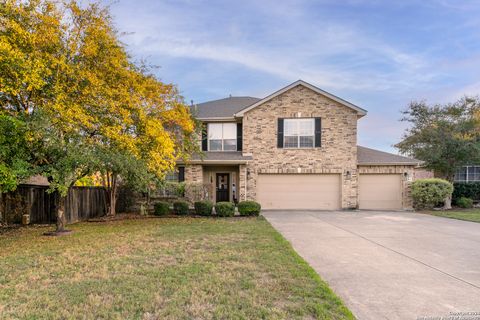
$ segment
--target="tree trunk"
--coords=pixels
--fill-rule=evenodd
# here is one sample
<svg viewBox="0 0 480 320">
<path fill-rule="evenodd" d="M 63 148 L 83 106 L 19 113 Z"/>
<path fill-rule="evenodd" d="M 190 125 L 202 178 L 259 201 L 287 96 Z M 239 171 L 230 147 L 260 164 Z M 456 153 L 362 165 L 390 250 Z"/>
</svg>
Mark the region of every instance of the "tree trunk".
<svg viewBox="0 0 480 320">
<path fill-rule="evenodd" d="M 451 196 L 447 196 L 447 197 L 444 201 L 444 205 L 443 209 L 445 210 L 449 210 L 452 209 L 451 203 L 452 201 L 452 196 L 450 195 Z"/>
<path fill-rule="evenodd" d="M 110 216 L 114 216 L 116 215 L 116 211 L 117 189 L 117 175 L 113 173 L 107 173 L 107 186 L 108 202 L 109 200 L 107 214 Z"/>
<path fill-rule="evenodd" d="M 63 196 L 59 195 L 57 200 L 56 211 L 56 219 L 57 217 L 56 226 L 56 232 L 64 232 L 65 230 L 66 223 L 65 208 L 66 196 Z"/>
<path fill-rule="evenodd" d="M 449 210 L 452 209 L 451 203 L 452 201 L 452 195 L 450 195 L 446 197 L 444 201 L 444 205 L 443 209 L 445 210 Z M 450 175 L 446 177 L 446 180 L 453 184 L 454 180 L 454 175 Z"/>
</svg>

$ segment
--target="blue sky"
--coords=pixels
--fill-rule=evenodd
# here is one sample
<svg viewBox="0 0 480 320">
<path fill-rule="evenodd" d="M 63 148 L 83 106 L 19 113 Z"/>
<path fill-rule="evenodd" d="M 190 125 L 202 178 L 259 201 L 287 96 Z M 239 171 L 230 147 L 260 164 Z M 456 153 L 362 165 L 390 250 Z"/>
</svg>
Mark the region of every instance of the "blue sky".
<svg viewBox="0 0 480 320">
<path fill-rule="evenodd" d="M 404 0 L 327 0 L 307 1 L 253 0 L 231 1 L 175 0 L 121 0 L 110 5 L 118 31 L 126 32 L 122 39 L 135 59 L 146 59 L 149 63 L 159 66 L 155 73 L 161 81 L 177 84 L 186 101 L 202 102 L 232 95 L 247 95 L 261 98 L 298 79 L 302 79 L 368 110 L 368 115 L 359 121 L 359 144 L 388 151 L 395 151 L 392 145 L 400 140 L 405 124 L 399 122 L 400 112 L 412 100 L 426 100 L 432 103 L 452 101 L 466 94 L 475 95 L 480 94 L 480 0 L 426 0 L 422 1 Z"/>
</svg>

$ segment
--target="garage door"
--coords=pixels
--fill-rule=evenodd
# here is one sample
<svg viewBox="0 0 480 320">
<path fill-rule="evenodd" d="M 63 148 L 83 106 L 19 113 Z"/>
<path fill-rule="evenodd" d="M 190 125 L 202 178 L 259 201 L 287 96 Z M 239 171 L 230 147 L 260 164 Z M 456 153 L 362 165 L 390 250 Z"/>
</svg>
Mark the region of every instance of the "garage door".
<svg viewBox="0 0 480 320">
<path fill-rule="evenodd" d="M 341 189 L 340 186 L 340 175 L 336 174 L 259 174 L 257 182 L 257 198 L 264 209 L 319 209 L 332 210 L 340 208 Z"/>
<path fill-rule="evenodd" d="M 402 188 L 401 175 L 397 174 L 359 174 L 359 209 L 402 209 Z"/>
</svg>

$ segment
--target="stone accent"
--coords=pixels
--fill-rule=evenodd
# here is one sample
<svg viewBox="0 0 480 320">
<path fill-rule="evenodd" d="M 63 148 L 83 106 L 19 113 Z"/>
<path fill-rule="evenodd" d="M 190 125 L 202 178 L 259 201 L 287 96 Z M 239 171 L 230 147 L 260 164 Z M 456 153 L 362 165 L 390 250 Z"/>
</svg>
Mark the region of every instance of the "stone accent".
<svg viewBox="0 0 480 320">
<path fill-rule="evenodd" d="M 194 164 L 190 165 L 186 165 L 185 168 L 185 180 L 187 183 L 202 184 L 203 186 L 203 170 L 202 165 Z M 198 195 L 197 196 L 195 191 L 194 193 L 194 188 L 186 188 L 185 191 L 185 198 L 189 199 L 189 201 L 195 201 L 195 199 Z"/>
<path fill-rule="evenodd" d="M 248 173 L 246 197 L 253 200 L 256 198 L 256 182 L 258 173 L 342 173 L 342 208 L 355 208 L 357 204 L 357 187 L 358 183 L 357 170 L 357 112 L 303 86 L 297 86 L 245 113 L 243 120 L 243 153 L 252 153 L 253 159 L 247 166 Z M 294 118 L 296 117 L 322 117 L 322 135 L 320 148 L 286 149 L 277 147 L 277 118 Z"/>
<path fill-rule="evenodd" d="M 185 168 L 185 181 L 193 183 L 203 183 L 203 172 L 202 165 L 196 164 L 192 164 L 190 165 L 186 165 Z"/>
<path fill-rule="evenodd" d="M 411 195 L 411 183 L 414 179 L 415 175 L 415 166 L 395 165 L 377 165 L 373 166 L 358 166 L 358 173 L 361 174 L 402 174 L 402 188 L 403 186 L 402 198 L 403 208 L 407 210 L 413 210 L 413 201 Z M 405 173 L 407 174 L 405 177 Z"/>
<path fill-rule="evenodd" d="M 242 164 L 243 165 L 239 165 L 239 184 L 238 188 L 239 196 L 239 201 L 243 201 L 247 199 L 246 196 L 246 186 L 247 170 L 247 166 Z"/>
</svg>

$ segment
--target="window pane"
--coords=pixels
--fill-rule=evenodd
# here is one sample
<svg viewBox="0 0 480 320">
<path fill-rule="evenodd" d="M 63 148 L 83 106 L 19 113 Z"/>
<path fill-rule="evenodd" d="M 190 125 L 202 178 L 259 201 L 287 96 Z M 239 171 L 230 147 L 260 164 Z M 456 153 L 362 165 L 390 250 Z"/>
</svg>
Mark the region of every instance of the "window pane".
<svg viewBox="0 0 480 320">
<path fill-rule="evenodd" d="M 313 136 L 314 134 L 314 119 L 298 119 L 299 125 L 299 132 L 298 134 L 302 136 Z"/>
<path fill-rule="evenodd" d="M 476 166 L 472 168 L 474 168 L 474 174 L 468 178 L 470 179 L 468 180 L 475 181 L 480 181 L 480 166 Z"/>
<path fill-rule="evenodd" d="M 300 136 L 300 147 L 313 147 L 313 140 L 314 140 L 313 136 Z"/>
<path fill-rule="evenodd" d="M 224 141 L 223 139 L 224 147 L 224 151 L 236 151 L 236 139 L 225 139 Z"/>
<path fill-rule="evenodd" d="M 171 182 L 178 182 L 178 171 L 176 170 L 172 172 L 168 172 L 165 177 L 165 180 Z"/>
<path fill-rule="evenodd" d="M 467 167 L 462 167 L 458 169 L 457 170 L 454 181 L 466 181 L 467 175 Z"/>
<path fill-rule="evenodd" d="M 468 169 L 468 173 L 469 175 L 473 175 L 475 171 L 475 167 L 471 166 L 467 167 Z"/>
<path fill-rule="evenodd" d="M 284 135 L 287 136 L 292 136 L 297 135 L 298 130 L 297 129 L 297 119 L 284 119 Z"/>
<path fill-rule="evenodd" d="M 284 147 L 287 148 L 298 148 L 298 137 L 294 136 L 284 136 Z"/>
<path fill-rule="evenodd" d="M 235 139 L 237 138 L 237 134 L 236 131 L 237 127 L 236 123 L 224 123 L 223 126 L 223 139 Z"/>
<path fill-rule="evenodd" d="M 222 138 L 222 124 L 220 123 L 209 123 L 208 126 L 208 139 L 210 140 L 214 140 L 216 139 L 221 140 Z"/>
<path fill-rule="evenodd" d="M 219 140 L 210 140 L 209 143 L 209 150 L 212 151 L 221 151 L 222 149 L 222 140 L 218 139 Z"/>
</svg>

